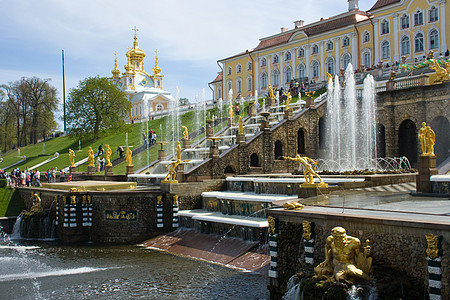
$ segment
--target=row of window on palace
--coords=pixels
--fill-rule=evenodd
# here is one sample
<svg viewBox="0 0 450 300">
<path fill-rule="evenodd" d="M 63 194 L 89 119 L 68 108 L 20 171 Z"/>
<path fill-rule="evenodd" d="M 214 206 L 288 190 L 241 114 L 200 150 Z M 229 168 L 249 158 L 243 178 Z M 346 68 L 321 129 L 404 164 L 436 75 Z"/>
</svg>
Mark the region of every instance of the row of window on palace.
<svg viewBox="0 0 450 300">
<path fill-rule="evenodd" d="M 429 48 L 430 50 L 439 48 L 439 35 L 438 30 L 434 29 L 429 32 Z M 414 52 L 424 52 L 424 34 L 419 32 L 414 37 Z M 410 38 L 405 34 L 401 39 L 401 55 L 405 55 L 410 54 Z M 414 26 L 419 26 L 424 24 L 424 12 L 421 10 L 417 10 L 414 14 L 413 18 L 414 22 Z M 433 6 L 428 11 L 428 19 L 430 23 L 435 22 L 439 20 L 439 10 Z M 381 46 L 381 58 L 384 59 L 390 58 L 390 46 L 389 41 L 384 41 Z M 400 29 L 410 29 L 410 16 L 404 13 L 400 18 Z M 390 22 L 385 19 L 381 23 L 381 35 L 390 33 Z M 342 38 L 341 43 L 342 47 L 346 47 L 350 46 L 350 38 L 346 36 Z M 367 31 L 363 33 L 362 40 L 364 44 L 371 40 L 370 33 Z M 327 51 L 334 50 L 334 45 L 333 41 L 328 41 L 325 46 Z M 315 43 L 311 48 L 312 54 L 319 54 L 319 46 Z M 301 48 L 297 50 L 299 59 L 305 57 L 305 48 Z M 284 55 L 285 62 L 291 60 L 292 56 L 291 52 L 287 51 Z M 263 57 L 260 61 L 261 68 L 267 66 L 267 59 Z M 275 64 L 279 62 L 279 57 L 276 53 L 272 59 L 272 63 Z M 242 67 L 239 63 L 236 67 L 236 73 L 242 73 Z M 247 71 L 252 71 L 252 62 L 247 62 Z M 232 68 L 228 66 L 227 75 L 232 75 Z"/>
<path fill-rule="evenodd" d="M 140 105 L 138 106 L 140 107 L 136 106 L 133 108 L 131 108 L 131 117 L 143 116 L 142 115 L 142 106 Z M 156 111 L 160 111 L 164 109 L 164 108 L 163 104 L 159 103 L 156 106 Z M 139 107 L 139 115 L 138 113 L 138 109 Z"/>
</svg>

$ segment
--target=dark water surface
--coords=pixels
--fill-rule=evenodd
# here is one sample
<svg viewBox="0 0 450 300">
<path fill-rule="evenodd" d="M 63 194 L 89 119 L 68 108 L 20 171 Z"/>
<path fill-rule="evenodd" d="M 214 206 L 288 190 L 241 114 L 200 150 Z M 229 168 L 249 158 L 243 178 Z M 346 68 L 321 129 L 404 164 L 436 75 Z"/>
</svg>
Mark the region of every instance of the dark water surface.
<svg viewBox="0 0 450 300">
<path fill-rule="evenodd" d="M 268 299 L 267 276 L 243 272 L 204 262 L 176 256 L 134 246 L 100 246 L 91 244 L 71 246 L 48 243 L 19 244 L 18 246 L 0 242 L 0 299 L 129 299 L 133 298 L 154 299 Z"/>
</svg>

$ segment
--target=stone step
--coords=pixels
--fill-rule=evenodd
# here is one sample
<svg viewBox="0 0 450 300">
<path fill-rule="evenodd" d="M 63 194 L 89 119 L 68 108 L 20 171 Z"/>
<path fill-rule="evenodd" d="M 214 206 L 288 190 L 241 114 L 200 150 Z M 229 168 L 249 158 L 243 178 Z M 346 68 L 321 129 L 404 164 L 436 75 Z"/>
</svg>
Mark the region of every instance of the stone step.
<svg viewBox="0 0 450 300">
<path fill-rule="evenodd" d="M 297 199 L 297 196 L 280 195 L 272 194 L 258 194 L 249 192 L 216 191 L 218 192 L 206 192 L 202 193 L 203 201 L 203 208 L 211 212 L 219 212 L 225 215 L 252 216 L 265 218 L 266 215 L 265 210 L 271 207 L 273 202 L 281 200 L 290 200 Z"/>
<path fill-rule="evenodd" d="M 200 233 L 211 234 L 225 235 L 229 237 L 234 237 L 241 238 L 245 240 L 256 241 L 261 243 L 265 243 L 267 238 L 268 224 L 267 219 L 263 218 L 229 215 L 225 215 L 219 212 L 213 212 L 200 209 L 198 210 L 187 210 L 179 211 L 178 215 L 180 222 L 180 226 L 184 228 L 190 228 L 195 230 Z"/>
</svg>

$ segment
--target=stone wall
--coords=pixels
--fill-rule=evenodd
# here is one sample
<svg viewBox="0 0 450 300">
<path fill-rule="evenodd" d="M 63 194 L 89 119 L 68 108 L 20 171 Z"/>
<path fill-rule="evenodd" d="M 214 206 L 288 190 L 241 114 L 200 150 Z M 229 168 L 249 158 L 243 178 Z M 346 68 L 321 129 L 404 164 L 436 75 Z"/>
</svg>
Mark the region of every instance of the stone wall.
<svg viewBox="0 0 450 300">
<path fill-rule="evenodd" d="M 250 155 L 257 154 L 262 173 L 270 173 L 291 172 L 296 170 L 297 166 L 294 162 L 285 162 L 275 157 L 274 146 L 276 141 L 280 141 L 282 146 L 282 156 L 295 156 L 299 150 L 298 139 L 298 131 L 303 130 L 305 155 L 312 158 L 318 158 L 324 150 L 319 148 L 319 124 L 326 111 L 326 100 L 313 107 L 304 109 L 290 118 L 282 121 L 271 128 L 267 128 L 248 141 L 235 146 L 224 154 L 220 156 L 220 160 L 210 159 L 187 173 L 191 179 L 198 178 L 219 178 L 224 175 L 220 173 L 226 166 L 231 166 L 236 174 L 247 174 L 251 172 L 250 163 Z M 425 120 L 429 125 L 432 120 L 440 116 L 448 120 L 450 113 L 450 83 L 381 92 L 377 94 L 377 123 L 385 128 L 386 157 L 399 157 L 399 128 L 403 121 L 410 120 L 415 124 L 417 131 Z M 420 144 L 417 140 L 417 145 L 410 145 L 416 147 L 418 155 Z"/>
<path fill-rule="evenodd" d="M 314 241 L 314 267 L 324 260 L 324 253 L 325 239 L 331 234 L 331 229 L 337 226 L 344 227 L 349 235 L 359 238 L 363 245 L 368 238 L 370 244 L 374 267 L 378 269 L 388 269 L 405 275 L 413 284 L 426 293 L 428 286 L 427 259 L 426 253 L 427 245 L 425 234 L 431 233 L 442 237 L 442 299 L 448 299 L 450 295 L 450 272 L 449 268 L 450 258 L 450 226 L 446 225 L 415 222 L 407 222 L 371 219 L 359 217 L 320 215 L 280 210 L 269 211 L 269 214 L 278 220 L 278 254 L 277 265 L 278 279 L 271 278 L 270 289 L 273 295 L 284 295 L 288 279 L 293 275 L 299 272 L 313 272 L 312 267 L 305 264 L 305 253 L 302 238 L 303 231 L 301 221 L 306 220 L 313 223 L 315 236 Z"/>
</svg>

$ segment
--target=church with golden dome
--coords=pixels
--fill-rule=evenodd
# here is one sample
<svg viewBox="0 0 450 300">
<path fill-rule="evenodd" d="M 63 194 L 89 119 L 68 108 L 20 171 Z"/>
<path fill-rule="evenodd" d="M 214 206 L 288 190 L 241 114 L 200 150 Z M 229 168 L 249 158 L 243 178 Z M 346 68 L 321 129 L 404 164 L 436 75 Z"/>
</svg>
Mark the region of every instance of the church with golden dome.
<svg viewBox="0 0 450 300">
<path fill-rule="evenodd" d="M 138 29 L 134 28 L 134 43 L 132 48 L 126 53 L 127 61 L 125 67 L 125 72 L 121 73 L 117 65 L 117 52 L 115 59 L 114 68 L 112 71 L 111 81 L 124 91 L 132 105 L 129 117 L 129 122 L 139 122 L 148 120 L 156 112 L 164 110 L 168 108 L 169 101 L 173 100 L 171 93 L 163 89 L 163 81 L 164 75 L 161 74 L 161 69 L 158 64 L 158 60 L 157 51 L 155 51 L 155 64 L 152 70 L 152 74 L 147 73 L 144 68 L 144 59 L 146 55 L 144 51 L 138 47 L 137 34 Z"/>
</svg>

